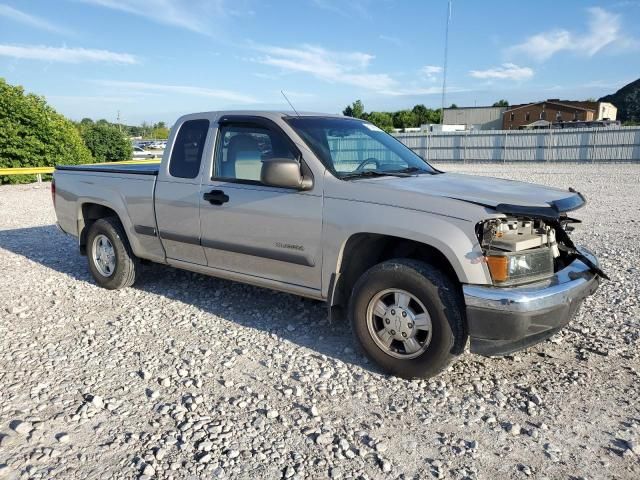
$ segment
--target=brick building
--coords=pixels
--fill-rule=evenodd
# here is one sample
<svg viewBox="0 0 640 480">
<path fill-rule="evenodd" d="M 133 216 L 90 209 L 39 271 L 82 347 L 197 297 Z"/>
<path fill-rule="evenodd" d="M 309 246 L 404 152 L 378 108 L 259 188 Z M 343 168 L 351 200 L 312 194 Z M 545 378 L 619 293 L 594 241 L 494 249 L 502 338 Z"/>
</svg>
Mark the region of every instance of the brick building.
<svg viewBox="0 0 640 480">
<path fill-rule="evenodd" d="M 615 120 L 617 113 L 616 107 L 609 103 L 605 102 L 575 101 L 554 99 L 550 99 L 545 101 L 512 106 L 502 113 L 502 128 L 506 130 L 523 128 L 535 122 L 542 121 L 553 123 L 578 121 Z"/>
</svg>

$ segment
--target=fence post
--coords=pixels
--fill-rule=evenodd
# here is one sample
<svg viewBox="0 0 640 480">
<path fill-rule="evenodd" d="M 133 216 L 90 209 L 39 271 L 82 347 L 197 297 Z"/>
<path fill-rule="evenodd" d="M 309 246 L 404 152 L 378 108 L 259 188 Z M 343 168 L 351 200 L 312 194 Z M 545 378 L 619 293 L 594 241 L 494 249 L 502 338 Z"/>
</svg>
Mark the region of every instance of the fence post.
<svg viewBox="0 0 640 480">
<path fill-rule="evenodd" d="M 469 131 L 471 130 L 467 130 L 464 138 L 463 153 L 464 158 L 463 159 L 463 163 L 466 164 L 467 158 L 467 147 Z"/>
<path fill-rule="evenodd" d="M 37 183 L 41 183 L 42 181 L 42 177 L 40 173 L 39 173 L 37 174 L 36 175 Z"/>
<path fill-rule="evenodd" d="M 427 144 L 427 154 L 426 152 L 427 159 L 426 157 L 427 162 L 430 162 L 430 146 L 431 140 L 430 135 L 432 132 L 431 133 L 428 129 L 427 132 L 426 140 Z"/>
<path fill-rule="evenodd" d="M 598 130 L 596 127 L 593 131 L 593 133 L 590 137 L 590 141 L 592 141 L 591 150 L 591 163 L 595 163 L 596 143 Z"/>
<path fill-rule="evenodd" d="M 503 163 L 506 163 L 507 145 L 508 134 L 508 130 L 505 130 L 505 134 L 503 148 Z"/>
</svg>

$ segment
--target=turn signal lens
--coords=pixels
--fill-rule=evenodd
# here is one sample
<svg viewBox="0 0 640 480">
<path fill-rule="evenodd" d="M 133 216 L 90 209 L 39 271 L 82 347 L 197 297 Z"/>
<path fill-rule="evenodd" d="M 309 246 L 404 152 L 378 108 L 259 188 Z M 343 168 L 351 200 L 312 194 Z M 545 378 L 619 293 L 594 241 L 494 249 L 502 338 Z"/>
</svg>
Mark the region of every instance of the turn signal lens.
<svg viewBox="0 0 640 480">
<path fill-rule="evenodd" d="M 509 261 L 508 257 L 504 256 L 486 256 L 486 261 L 492 278 L 494 282 L 503 282 L 509 279 L 508 272 L 508 267 Z"/>
</svg>

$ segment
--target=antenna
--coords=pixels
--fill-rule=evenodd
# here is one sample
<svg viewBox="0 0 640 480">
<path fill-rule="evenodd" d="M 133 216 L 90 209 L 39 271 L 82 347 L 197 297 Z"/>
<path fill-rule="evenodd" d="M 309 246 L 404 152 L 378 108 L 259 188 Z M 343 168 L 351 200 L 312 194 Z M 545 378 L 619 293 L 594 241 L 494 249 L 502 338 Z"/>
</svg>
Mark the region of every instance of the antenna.
<svg viewBox="0 0 640 480">
<path fill-rule="evenodd" d="M 281 93 L 285 99 L 291 107 L 298 117 L 300 117 L 300 115 L 297 111 L 293 105 L 289 100 L 287 96 L 285 94 L 283 90 L 281 90 Z"/>
</svg>

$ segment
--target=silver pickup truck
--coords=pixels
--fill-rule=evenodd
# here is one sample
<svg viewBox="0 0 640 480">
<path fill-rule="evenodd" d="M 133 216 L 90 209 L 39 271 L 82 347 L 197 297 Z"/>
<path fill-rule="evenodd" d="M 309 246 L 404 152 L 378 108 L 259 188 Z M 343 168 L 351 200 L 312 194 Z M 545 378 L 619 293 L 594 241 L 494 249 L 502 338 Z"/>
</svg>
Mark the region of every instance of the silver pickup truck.
<svg viewBox="0 0 640 480">
<path fill-rule="evenodd" d="M 75 237 L 97 284 L 115 290 L 133 285 L 144 260 L 326 301 L 331 317 L 347 311 L 356 338 L 365 353 L 388 372 L 405 377 L 429 377 L 438 373 L 470 343 L 471 352 L 486 355 L 507 354 L 546 339 L 568 323 L 586 296 L 594 293 L 603 274 L 590 251 L 575 246 L 568 235 L 578 221 L 567 214 L 583 206 L 586 199 L 575 191 L 504 180 L 447 173 L 434 168 L 400 142 L 366 121 L 340 116 L 270 112 L 209 112 L 183 116 L 175 123 L 160 165 L 115 165 L 57 166 L 51 188 L 60 229 Z"/>
</svg>

